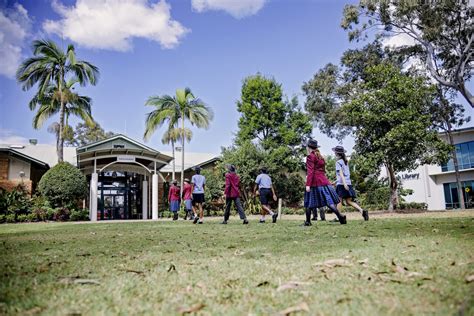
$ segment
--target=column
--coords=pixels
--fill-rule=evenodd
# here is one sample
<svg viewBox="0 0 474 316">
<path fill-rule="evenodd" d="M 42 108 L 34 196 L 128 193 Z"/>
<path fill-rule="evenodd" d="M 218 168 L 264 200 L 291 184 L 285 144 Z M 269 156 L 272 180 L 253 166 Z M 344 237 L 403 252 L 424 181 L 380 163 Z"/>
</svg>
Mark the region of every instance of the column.
<svg viewBox="0 0 474 316">
<path fill-rule="evenodd" d="M 91 188 L 90 200 L 91 200 L 90 204 L 91 206 L 90 210 L 91 214 L 91 218 L 90 216 L 91 221 L 97 221 L 97 212 L 98 192 L 98 175 L 95 171 L 91 176 L 90 188 Z"/>
<path fill-rule="evenodd" d="M 155 172 L 152 176 L 152 218 L 153 220 L 157 220 L 158 218 L 158 176 Z"/>
<path fill-rule="evenodd" d="M 148 181 L 144 180 L 142 183 L 142 219 L 147 219 L 148 217 Z"/>
</svg>

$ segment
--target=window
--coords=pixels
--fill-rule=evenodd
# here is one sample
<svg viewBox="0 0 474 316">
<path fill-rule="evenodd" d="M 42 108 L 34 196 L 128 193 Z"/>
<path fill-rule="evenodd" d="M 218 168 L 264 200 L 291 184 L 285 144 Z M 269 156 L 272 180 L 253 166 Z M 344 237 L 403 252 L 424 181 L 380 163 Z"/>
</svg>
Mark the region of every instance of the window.
<svg viewBox="0 0 474 316">
<path fill-rule="evenodd" d="M 474 168 L 474 141 L 470 141 L 472 142 L 468 142 L 455 145 L 459 169 L 460 170 Z M 452 171 L 454 170 L 454 164 L 452 158 L 447 163 L 442 165 L 441 168 L 443 172 Z"/>
<path fill-rule="evenodd" d="M 452 209 L 459 208 L 460 206 L 459 196 L 456 183 L 444 183 L 444 192 L 446 209 Z M 463 192 L 465 197 L 466 208 L 474 208 L 474 194 L 473 190 L 474 186 L 474 180 L 472 181 L 466 181 L 461 183 Z"/>
</svg>

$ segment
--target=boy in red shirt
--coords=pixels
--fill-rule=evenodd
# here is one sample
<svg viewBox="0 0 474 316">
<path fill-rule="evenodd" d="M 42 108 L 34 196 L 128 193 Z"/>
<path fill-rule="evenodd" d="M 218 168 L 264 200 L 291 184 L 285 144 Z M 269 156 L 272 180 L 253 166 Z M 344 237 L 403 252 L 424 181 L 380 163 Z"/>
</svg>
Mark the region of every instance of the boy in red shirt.
<svg viewBox="0 0 474 316">
<path fill-rule="evenodd" d="M 173 212 L 173 220 L 177 220 L 178 218 L 178 213 L 180 205 L 180 189 L 177 185 L 177 181 L 175 179 L 172 183 L 172 185 L 169 190 L 168 199 L 170 206 L 170 211 Z"/>
<path fill-rule="evenodd" d="M 236 174 L 236 170 L 234 165 L 227 165 L 228 171 L 225 175 L 225 188 L 224 192 L 226 199 L 226 206 L 224 216 L 224 220 L 221 224 L 226 224 L 230 216 L 230 209 L 233 200 L 236 207 L 240 217 L 243 221 L 244 225 L 249 223 L 247 219 L 240 200 L 240 189 L 239 191 L 240 180 L 239 176 Z"/>
<path fill-rule="evenodd" d="M 185 206 L 185 213 L 184 220 L 186 220 L 188 215 L 189 215 L 189 219 L 191 220 L 194 218 L 194 214 L 192 210 L 192 186 L 190 183 L 189 179 L 185 178 L 184 180 L 183 195 L 183 199 Z"/>
</svg>

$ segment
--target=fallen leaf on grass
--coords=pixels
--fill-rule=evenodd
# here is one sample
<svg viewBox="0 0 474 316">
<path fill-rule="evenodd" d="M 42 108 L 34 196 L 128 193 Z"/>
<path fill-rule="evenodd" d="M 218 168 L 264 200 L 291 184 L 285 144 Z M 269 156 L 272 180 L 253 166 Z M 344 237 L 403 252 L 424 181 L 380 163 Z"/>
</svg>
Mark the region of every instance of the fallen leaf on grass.
<svg viewBox="0 0 474 316">
<path fill-rule="evenodd" d="M 89 253 L 78 253 L 80 254 L 76 254 L 76 256 L 80 256 L 87 257 L 92 255 Z"/>
<path fill-rule="evenodd" d="M 369 259 L 368 258 L 364 258 L 366 259 L 360 260 L 357 262 L 362 265 L 363 265 L 368 263 Z"/>
<path fill-rule="evenodd" d="M 173 264 L 171 264 L 168 269 L 167 272 L 177 271 L 176 270 L 176 266 Z"/>
<path fill-rule="evenodd" d="M 323 262 L 319 262 L 314 265 L 319 266 L 325 266 L 330 268 L 337 267 L 348 267 L 353 265 L 347 260 L 345 259 L 330 259 L 332 260 L 327 260 Z"/>
<path fill-rule="evenodd" d="M 130 269 L 127 269 L 123 270 L 123 271 L 131 273 L 133 273 L 141 275 L 142 275 L 146 273 L 143 271 L 136 270 Z"/>
<path fill-rule="evenodd" d="M 349 297 L 343 297 L 339 299 L 336 301 L 336 304 L 338 304 L 351 301 L 351 298 Z"/>
<path fill-rule="evenodd" d="M 465 279 L 467 283 L 469 283 L 474 282 L 474 275 L 470 275 L 465 278 Z"/>
<path fill-rule="evenodd" d="M 266 286 L 270 284 L 268 281 L 262 281 L 264 282 L 260 282 L 257 286 L 258 287 Z"/>
<path fill-rule="evenodd" d="M 180 314 L 184 314 L 193 313 L 200 311 L 201 309 L 205 307 L 205 305 L 201 303 L 198 303 L 198 304 L 188 307 L 182 307 L 178 309 L 178 311 Z"/>
<path fill-rule="evenodd" d="M 279 286 L 277 289 L 277 291 L 282 291 L 290 289 L 295 289 L 303 285 L 310 284 L 307 282 L 291 281 L 289 282 Z"/>
<path fill-rule="evenodd" d="M 309 306 L 304 302 L 303 302 L 299 304 L 291 307 L 289 307 L 283 310 L 278 313 L 280 315 L 289 315 L 296 312 L 309 312 Z"/>
<path fill-rule="evenodd" d="M 76 284 L 87 284 L 100 285 L 100 282 L 96 280 L 92 279 L 75 279 L 73 283 Z"/>
</svg>

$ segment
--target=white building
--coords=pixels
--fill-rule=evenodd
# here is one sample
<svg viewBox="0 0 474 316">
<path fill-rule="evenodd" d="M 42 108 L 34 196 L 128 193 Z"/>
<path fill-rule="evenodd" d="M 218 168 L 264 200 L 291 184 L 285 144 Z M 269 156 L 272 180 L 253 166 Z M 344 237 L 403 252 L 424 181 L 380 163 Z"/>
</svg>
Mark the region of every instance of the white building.
<svg viewBox="0 0 474 316">
<path fill-rule="evenodd" d="M 459 208 L 459 196 L 457 188 L 453 162 L 451 160 L 446 164 L 441 166 L 437 165 L 423 165 L 412 171 L 399 174 L 401 178 L 403 188 L 413 190 L 414 193 L 404 198 L 408 202 L 422 202 L 428 204 L 428 210 L 439 210 Z M 474 208 L 474 127 L 456 130 L 453 134 L 454 142 L 456 147 L 461 179 L 467 208 Z M 444 140 L 448 141 L 446 134 L 440 134 Z M 386 172 L 382 170 L 382 176 L 386 176 Z"/>
</svg>

